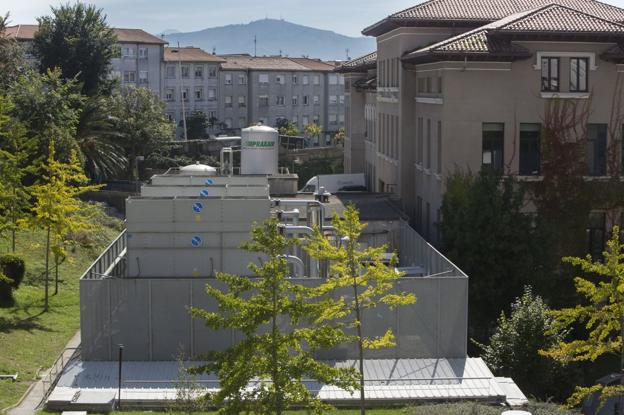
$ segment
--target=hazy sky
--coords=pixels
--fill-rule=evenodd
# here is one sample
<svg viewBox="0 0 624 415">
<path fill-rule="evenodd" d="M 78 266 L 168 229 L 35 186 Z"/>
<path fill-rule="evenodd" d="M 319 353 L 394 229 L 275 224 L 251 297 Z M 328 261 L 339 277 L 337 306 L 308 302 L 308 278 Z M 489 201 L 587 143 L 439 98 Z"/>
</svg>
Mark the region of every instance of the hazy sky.
<svg viewBox="0 0 624 415">
<path fill-rule="evenodd" d="M 131 27 L 142 28 L 155 34 L 167 29 L 176 29 L 184 32 L 198 30 L 210 27 L 247 22 L 267 17 L 272 18 L 282 18 L 289 21 L 353 36 L 357 36 L 363 28 L 390 14 L 418 3 L 422 0 L 265 0 L 90 0 L 107 13 L 109 24 L 118 27 Z M 59 5 L 60 1 L 40 0 L 1 0 L 0 5 L 0 13 L 11 12 L 11 23 L 34 23 L 37 17 L 49 13 L 50 5 Z M 607 0 L 608 3 L 624 7 L 624 0 Z"/>
</svg>

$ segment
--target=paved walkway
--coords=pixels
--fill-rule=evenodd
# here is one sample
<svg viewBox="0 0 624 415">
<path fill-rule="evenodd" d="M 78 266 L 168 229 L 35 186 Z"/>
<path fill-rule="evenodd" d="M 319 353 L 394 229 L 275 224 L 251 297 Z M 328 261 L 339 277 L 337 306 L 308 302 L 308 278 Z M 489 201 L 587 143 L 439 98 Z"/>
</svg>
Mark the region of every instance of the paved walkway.
<svg viewBox="0 0 624 415">
<path fill-rule="evenodd" d="M 43 381 L 40 380 L 31 386 L 15 407 L 12 408 L 7 411 L 7 415 L 35 415 L 42 400 L 45 392 Z M 80 331 L 78 331 L 68 342 L 63 352 L 63 360 L 66 364 L 74 353 L 74 349 L 80 345 L 81 340 L 80 335 Z M 52 368 L 51 368 L 41 373 L 41 379 L 46 378 L 46 377 Z"/>
</svg>

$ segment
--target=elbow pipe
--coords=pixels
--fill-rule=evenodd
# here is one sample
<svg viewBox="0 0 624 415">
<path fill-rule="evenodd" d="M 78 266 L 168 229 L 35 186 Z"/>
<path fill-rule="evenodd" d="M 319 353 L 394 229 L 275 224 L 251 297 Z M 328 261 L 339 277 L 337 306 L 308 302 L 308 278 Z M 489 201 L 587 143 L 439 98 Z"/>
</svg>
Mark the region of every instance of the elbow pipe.
<svg viewBox="0 0 624 415">
<path fill-rule="evenodd" d="M 297 225 L 299 220 L 300 213 L 299 209 L 295 209 L 290 211 L 278 210 L 276 213 L 278 220 L 286 220 L 291 219 L 295 225 Z"/>
<path fill-rule="evenodd" d="M 275 207 L 284 206 L 298 206 L 305 205 L 307 210 L 308 207 L 318 207 L 320 216 L 319 221 L 319 227 L 322 233 L 324 227 L 325 211 L 325 207 L 320 201 L 314 200 L 287 199 L 286 199 L 271 199 Z"/>
<path fill-rule="evenodd" d="M 301 235 L 301 234 L 308 235 L 312 235 L 314 231 L 313 229 L 307 226 L 296 225 L 292 225 L 278 224 L 279 228 L 282 235 L 290 236 Z"/>
<path fill-rule="evenodd" d="M 295 277 L 303 277 L 304 275 L 304 263 L 302 259 L 296 256 L 290 255 L 283 255 L 279 257 L 281 258 L 285 258 L 288 263 L 294 265 Z"/>
</svg>

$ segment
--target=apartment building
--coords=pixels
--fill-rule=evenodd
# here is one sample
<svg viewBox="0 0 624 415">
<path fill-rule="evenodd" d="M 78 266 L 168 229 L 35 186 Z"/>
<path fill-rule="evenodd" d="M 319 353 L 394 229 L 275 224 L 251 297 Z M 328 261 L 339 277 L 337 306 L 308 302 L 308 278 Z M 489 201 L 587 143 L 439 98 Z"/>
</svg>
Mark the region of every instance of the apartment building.
<svg viewBox="0 0 624 415">
<path fill-rule="evenodd" d="M 118 47 L 116 55 L 111 62 L 111 76 L 119 79 L 121 85 L 134 85 L 151 89 L 160 95 L 162 91 L 161 78 L 161 63 L 164 58 L 164 46 L 167 42 L 140 29 L 113 28 L 118 40 Z M 31 51 L 34 36 L 38 29 L 38 25 L 15 25 L 6 28 L 7 35 L 16 39 L 25 46 L 27 59 L 33 64 L 37 62 Z"/>
<path fill-rule="evenodd" d="M 204 114 L 214 125 L 218 115 L 219 78 L 220 64 L 226 61 L 222 58 L 208 53 L 199 48 L 191 47 L 174 48 L 164 47 L 163 76 L 163 99 L 166 103 L 166 114 L 171 121 L 175 122 L 178 127 L 177 136 L 183 136 L 182 119 L 183 112 L 188 117 L 194 113 Z M 210 128 L 214 130 L 214 126 Z"/>
<path fill-rule="evenodd" d="M 477 0 L 432 0 L 394 14 L 365 29 L 363 34 L 377 37 L 376 63 L 364 64 L 365 57 L 344 64 L 339 70 L 346 77 L 348 114 L 345 165 L 350 172 L 364 172 L 374 191 L 395 193 L 419 233 L 435 242 L 446 176 L 457 169 L 478 171 L 485 166 L 533 180 L 540 180 L 540 131 L 546 104 L 554 99 L 591 103 L 587 129 L 587 176 L 599 177 L 607 175 L 607 157 L 621 157 L 622 150 L 616 141 L 622 137 L 621 115 L 613 104 L 614 93 L 621 97 L 620 78 L 624 68 L 624 51 L 620 47 L 624 38 L 624 9 L 591 0 L 529 0 L 521 2 L 484 2 Z M 361 122 L 371 115 L 374 104 L 376 126 Z M 376 89 L 365 88 L 370 82 L 376 82 Z"/>
<path fill-rule="evenodd" d="M 296 124 L 301 131 L 309 123 L 315 123 L 321 126 L 322 136 L 327 138 L 344 126 L 344 81 L 342 76 L 333 72 L 335 66 L 318 60 L 306 58 L 270 57 L 253 57 L 249 55 L 224 55 L 225 62 L 221 64 L 219 92 L 219 119 L 227 129 L 238 129 L 247 127 L 251 123 L 261 122 L 267 125 L 275 126 L 281 120 L 287 120 Z"/>
</svg>

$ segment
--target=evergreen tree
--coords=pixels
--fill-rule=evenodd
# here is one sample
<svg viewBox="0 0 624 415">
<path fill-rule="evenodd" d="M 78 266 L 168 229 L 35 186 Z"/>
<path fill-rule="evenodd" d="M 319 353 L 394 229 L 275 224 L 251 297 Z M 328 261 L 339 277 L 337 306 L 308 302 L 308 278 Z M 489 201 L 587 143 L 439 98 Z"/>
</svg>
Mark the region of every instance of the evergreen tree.
<svg viewBox="0 0 624 415">
<path fill-rule="evenodd" d="M 222 352 L 212 352 L 202 358 L 208 364 L 194 369 L 194 373 L 217 373 L 220 381 L 220 390 L 209 397 L 223 414 L 253 413 L 258 414 L 283 414 L 285 410 L 294 405 L 302 406 L 320 415 L 326 407 L 306 387 L 303 382 L 309 378 L 322 384 L 335 385 L 351 392 L 356 386 L 356 373 L 350 369 L 335 368 L 314 358 L 315 351 L 333 347 L 347 340 L 347 336 L 339 329 L 321 323 L 321 319 L 332 299 L 314 300 L 315 290 L 290 278 L 289 265 L 284 255 L 296 240 L 286 238 L 280 234 L 276 220 L 272 219 L 253 229 L 251 242 L 243 244 L 243 248 L 260 254 L 265 259 L 260 266 L 250 263 L 249 268 L 258 278 L 250 278 L 220 273 L 216 278 L 225 284 L 226 290 L 210 285 L 206 287 L 208 295 L 218 302 L 219 312 L 210 312 L 196 308 L 192 309 L 193 316 L 204 319 L 208 327 L 215 330 L 232 329 L 241 333 L 243 338 L 239 343 Z"/>
<path fill-rule="evenodd" d="M 603 355 L 617 355 L 620 360 L 620 371 L 624 370 L 624 244 L 620 238 L 620 228 L 615 226 L 604 254 L 604 261 L 594 261 L 590 254 L 586 258 L 568 257 L 562 260 L 581 269 L 584 275 L 574 278 L 576 291 L 585 301 L 572 307 L 553 311 L 554 321 L 549 333 L 559 334 L 571 331 L 575 336 L 574 340 L 560 342 L 544 350 L 542 354 L 562 362 L 576 361 L 577 362 L 594 361 Z M 577 387 L 574 393 L 566 402 L 570 407 L 579 405 L 587 397 L 600 391 L 603 399 L 624 394 L 624 385 L 607 386 L 596 385 L 591 387 Z"/>
<path fill-rule="evenodd" d="M 117 38 L 114 32 L 106 23 L 106 17 L 101 9 L 97 9 L 94 5 L 86 5 L 80 2 L 72 4 L 65 4 L 51 8 L 52 15 L 38 18 L 39 28 L 34 37 L 33 45 L 34 53 L 40 63 L 41 72 L 45 73 L 50 69 L 60 68 L 64 80 L 77 79 L 81 86 L 82 93 L 88 96 L 93 96 L 103 91 L 110 91 L 111 84 L 107 79 L 110 68 L 110 62 L 115 53 Z"/>
<path fill-rule="evenodd" d="M 31 194 L 36 200 L 31 210 L 32 216 L 26 220 L 32 228 L 44 230 L 46 234 L 45 249 L 45 282 L 44 312 L 49 310 L 49 284 L 50 254 L 64 255 L 63 241 L 69 236 L 81 231 L 95 229 L 90 219 L 94 211 L 94 207 L 79 200 L 78 196 L 89 191 L 97 190 L 99 186 L 88 185 L 88 180 L 84 174 L 80 163 L 75 152 L 70 153 L 68 162 L 59 161 L 56 157 L 56 151 L 52 140 L 49 148 L 47 161 L 41 168 L 41 182 L 32 186 Z"/>
<path fill-rule="evenodd" d="M 379 306 L 392 308 L 412 304 L 417 300 L 412 293 L 393 293 L 396 283 L 401 276 L 394 268 L 383 263 L 382 258 L 388 247 L 373 247 L 361 249 L 358 242 L 361 234 L 367 225 L 360 222 L 359 213 L 355 206 L 351 204 L 346 207 L 342 218 L 335 216 L 332 221 L 340 244 L 334 244 L 324 236 L 318 228 L 307 244 L 306 249 L 310 256 L 322 261 L 330 261 L 331 265 L 329 278 L 317 289 L 317 294 L 323 298 L 338 298 L 328 302 L 321 320 L 328 325 L 333 324 L 339 329 L 349 331 L 354 330 L 356 334 L 352 339 L 356 343 L 358 352 L 360 391 L 360 413 L 365 414 L 365 393 L 364 354 L 366 349 L 377 349 L 395 346 L 394 335 L 390 328 L 382 337 L 368 338 L 363 334 L 366 322 L 363 318 L 364 311 Z M 344 289 L 351 291 L 350 299 L 344 296 Z M 393 263 L 397 261 L 395 256 Z"/>
</svg>

